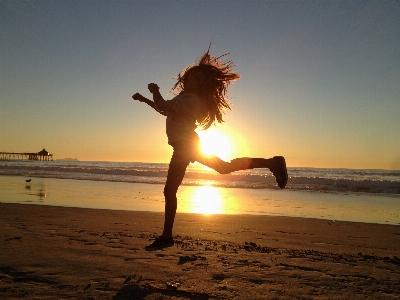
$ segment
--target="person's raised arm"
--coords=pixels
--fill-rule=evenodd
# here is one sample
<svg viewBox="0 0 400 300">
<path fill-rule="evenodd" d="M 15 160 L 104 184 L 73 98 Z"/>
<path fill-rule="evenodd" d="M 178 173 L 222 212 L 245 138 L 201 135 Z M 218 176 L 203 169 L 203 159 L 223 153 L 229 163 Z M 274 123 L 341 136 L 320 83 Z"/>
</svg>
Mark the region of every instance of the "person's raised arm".
<svg viewBox="0 0 400 300">
<path fill-rule="evenodd" d="M 165 109 L 165 104 L 166 102 L 160 94 L 158 85 L 154 83 L 152 83 L 148 84 L 148 86 L 149 91 L 153 94 L 153 100 L 157 108 L 158 109 L 162 111 L 166 110 Z"/>
<path fill-rule="evenodd" d="M 165 116 L 167 115 L 166 113 L 157 108 L 156 104 L 152 101 L 146 98 L 140 94 L 138 93 L 136 93 L 131 97 L 135 100 L 139 100 L 137 101 L 143 102 L 147 104 L 154 109 L 159 113 Z"/>
</svg>

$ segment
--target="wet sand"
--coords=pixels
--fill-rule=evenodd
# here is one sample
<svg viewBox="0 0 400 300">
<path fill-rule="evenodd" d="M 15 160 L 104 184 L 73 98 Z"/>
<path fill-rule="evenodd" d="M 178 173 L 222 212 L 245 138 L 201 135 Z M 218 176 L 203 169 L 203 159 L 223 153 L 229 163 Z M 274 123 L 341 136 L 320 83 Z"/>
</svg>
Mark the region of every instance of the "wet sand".
<svg viewBox="0 0 400 300">
<path fill-rule="evenodd" d="M 400 299 L 400 226 L 272 216 L 177 214 L 175 232 L 176 246 L 162 250 L 149 252 L 143 249 L 161 230 L 163 223 L 163 213 L 74 208 L 23 204 L 0 204 L 0 299 L 58 299 L 62 298 L 79 299 Z"/>
<path fill-rule="evenodd" d="M 223 215 L 238 214 L 282 216 L 371 223 L 400 225 L 400 199 L 398 195 L 394 196 L 367 194 L 341 194 L 304 191 L 264 189 L 221 188 L 212 186 L 180 186 L 178 194 L 178 213 L 217 214 Z M 6 203 L 37 204 L 43 205 L 117 210 L 163 212 L 164 207 L 163 184 L 155 184 L 116 182 L 47 178 L 32 178 L 32 182 L 26 183 L 26 177 L 18 176 L 0 176 L 0 202 Z"/>
</svg>

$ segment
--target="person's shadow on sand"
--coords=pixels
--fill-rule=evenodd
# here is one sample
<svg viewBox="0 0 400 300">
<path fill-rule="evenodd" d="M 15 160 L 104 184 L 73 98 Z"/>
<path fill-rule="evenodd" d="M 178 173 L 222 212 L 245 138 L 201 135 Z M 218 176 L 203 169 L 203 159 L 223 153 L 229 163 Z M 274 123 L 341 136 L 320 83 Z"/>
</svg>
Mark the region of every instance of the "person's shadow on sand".
<svg viewBox="0 0 400 300">
<path fill-rule="evenodd" d="M 170 296 L 171 297 L 184 297 L 187 299 L 200 300 L 204 300 L 209 299 L 209 296 L 205 294 L 198 294 L 194 292 L 164 288 L 159 288 L 153 287 L 149 285 L 141 286 L 135 282 L 131 284 L 127 284 L 121 288 L 118 292 L 112 299 L 115 300 L 138 299 L 144 299 L 148 296 L 152 294 L 158 294 L 164 297 Z"/>
</svg>

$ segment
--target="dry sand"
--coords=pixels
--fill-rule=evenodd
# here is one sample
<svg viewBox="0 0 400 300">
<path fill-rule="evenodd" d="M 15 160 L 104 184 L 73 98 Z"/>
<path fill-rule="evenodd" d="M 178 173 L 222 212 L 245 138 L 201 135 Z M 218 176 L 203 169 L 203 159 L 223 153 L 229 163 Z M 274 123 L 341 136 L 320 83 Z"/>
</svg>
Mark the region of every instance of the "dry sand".
<svg viewBox="0 0 400 300">
<path fill-rule="evenodd" d="M 175 233 L 176 246 L 163 250 L 148 252 L 143 249 L 161 230 L 164 216 L 159 213 L 133 212 L 0 203 L 0 299 L 244 299 L 400 299 L 400 226 L 357 223 L 286 217 L 221 215 L 208 216 L 189 214 L 177 214 Z"/>
</svg>

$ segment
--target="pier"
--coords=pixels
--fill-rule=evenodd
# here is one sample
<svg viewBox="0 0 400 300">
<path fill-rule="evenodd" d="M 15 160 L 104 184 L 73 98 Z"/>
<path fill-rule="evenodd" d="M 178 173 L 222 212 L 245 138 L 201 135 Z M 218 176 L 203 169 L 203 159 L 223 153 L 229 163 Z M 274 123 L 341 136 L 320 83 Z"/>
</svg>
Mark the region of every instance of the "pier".
<svg viewBox="0 0 400 300">
<path fill-rule="evenodd" d="M 44 149 L 39 152 L 35 153 L 25 152 L 21 153 L 11 152 L 0 152 L 0 160 L 26 160 L 47 161 L 53 161 L 53 154 L 51 154 L 47 151 Z"/>
</svg>

